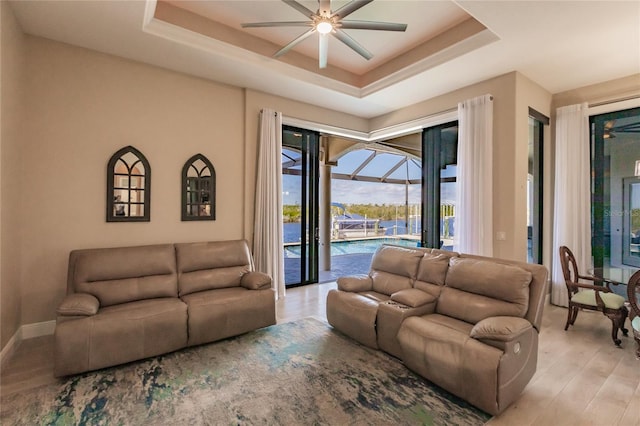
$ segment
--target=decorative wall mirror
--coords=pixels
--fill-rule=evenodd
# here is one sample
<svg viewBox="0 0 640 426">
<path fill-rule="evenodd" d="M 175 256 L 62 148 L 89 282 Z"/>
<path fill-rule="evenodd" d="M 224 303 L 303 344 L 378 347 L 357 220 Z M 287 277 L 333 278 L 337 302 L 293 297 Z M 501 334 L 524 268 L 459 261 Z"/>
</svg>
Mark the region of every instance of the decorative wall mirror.
<svg viewBox="0 0 640 426">
<path fill-rule="evenodd" d="M 182 172 L 182 221 L 209 220 L 215 220 L 215 170 L 209 160 L 201 154 L 196 154 L 188 160 L 183 167 Z"/>
<path fill-rule="evenodd" d="M 116 152 L 109 161 L 107 168 L 107 222 L 117 222 L 150 221 L 151 168 L 147 160 L 142 153 L 132 146 L 127 146 Z"/>
</svg>

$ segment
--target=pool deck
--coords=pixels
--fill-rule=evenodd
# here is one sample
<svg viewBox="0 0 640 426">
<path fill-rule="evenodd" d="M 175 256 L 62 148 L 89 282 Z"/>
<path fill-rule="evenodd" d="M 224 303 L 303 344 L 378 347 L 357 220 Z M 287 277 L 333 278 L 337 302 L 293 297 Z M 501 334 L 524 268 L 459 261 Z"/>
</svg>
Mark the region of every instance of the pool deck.
<svg viewBox="0 0 640 426">
<path fill-rule="evenodd" d="M 361 274 L 367 274 L 370 269 L 371 261 L 373 254 L 371 253 L 361 253 L 357 254 L 351 254 L 332 256 L 331 259 L 331 270 L 327 271 L 319 271 L 319 283 L 331 282 L 342 276 Z"/>
<path fill-rule="evenodd" d="M 366 274 L 369 272 L 373 253 L 354 253 L 352 254 L 341 254 L 331 256 L 331 270 L 325 271 L 319 271 L 318 283 L 323 283 L 336 281 L 339 277 L 344 276 L 360 274 Z M 294 282 L 299 276 L 300 258 L 285 258 L 285 282 Z M 361 238 L 332 240 L 332 242 L 344 242 L 351 241 L 355 242 L 365 240 L 372 240 L 381 239 L 381 237 L 365 237 Z M 385 236 L 386 239 L 393 238 L 418 241 L 419 237 L 412 235 L 397 235 L 395 236 Z M 291 243 L 286 245 L 297 245 L 297 243 Z"/>
<path fill-rule="evenodd" d="M 360 253 L 356 254 L 350 254 L 331 256 L 331 270 L 327 271 L 319 271 L 318 283 L 322 283 L 336 281 L 338 277 L 359 274 L 367 274 L 370 268 L 372 253 Z M 300 258 L 285 258 L 285 282 L 290 283 L 294 283 L 299 279 L 300 271 Z"/>
</svg>

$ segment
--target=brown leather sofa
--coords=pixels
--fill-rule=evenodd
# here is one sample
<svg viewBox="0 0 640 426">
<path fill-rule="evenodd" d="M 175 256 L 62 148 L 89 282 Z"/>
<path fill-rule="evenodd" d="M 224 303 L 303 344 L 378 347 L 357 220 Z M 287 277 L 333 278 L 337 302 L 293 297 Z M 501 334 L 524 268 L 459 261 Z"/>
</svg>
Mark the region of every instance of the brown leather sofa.
<svg viewBox="0 0 640 426">
<path fill-rule="evenodd" d="M 333 327 L 367 346 L 382 350 L 401 359 L 407 367 L 429 380 L 490 414 L 499 414 L 518 397 L 536 370 L 539 332 L 547 286 L 547 270 L 544 266 L 450 252 L 435 249 L 411 248 L 384 245 L 374 254 L 369 275 L 338 278 L 338 289 L 330 291 L 327 297 L 327 319 Z"/>
<path fill-rule="evenodd" d="M 222 339 L 274 324 L 276 320 L 274 293 L 269 275 L 254 271 L 253 259 L 245 240 L 155 245 L 132 247 L 75 250 L 70 253 L 66 297 L 58 307 L 55 334 L 55 376 L 63 376 L 111 366 L 162 354 L 186 347 Z"/>
</svg>

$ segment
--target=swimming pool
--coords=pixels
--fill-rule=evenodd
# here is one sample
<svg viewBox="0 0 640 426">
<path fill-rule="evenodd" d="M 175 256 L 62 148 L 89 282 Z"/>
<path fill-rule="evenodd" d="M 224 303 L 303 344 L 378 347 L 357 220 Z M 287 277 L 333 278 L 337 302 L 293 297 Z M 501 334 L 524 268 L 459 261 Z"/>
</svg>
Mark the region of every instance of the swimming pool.
<svg viewBox="0 0 640 426">
<path fill-rule="evenodd" d="M 399 245 L 407 247 L 417 247 L 418 241 L 414 240 L 394 238 L 378 238 L 376 239 L 357 240 L 345 241 L 331 241 L 331 256 L 335 256 L 353 254 L 373 254 L 381 244 L 390 244 Z M 300 245 L 290 245 L 285 247 L 284 253 L 286 258 L 300 258 Z"/>
</svg>

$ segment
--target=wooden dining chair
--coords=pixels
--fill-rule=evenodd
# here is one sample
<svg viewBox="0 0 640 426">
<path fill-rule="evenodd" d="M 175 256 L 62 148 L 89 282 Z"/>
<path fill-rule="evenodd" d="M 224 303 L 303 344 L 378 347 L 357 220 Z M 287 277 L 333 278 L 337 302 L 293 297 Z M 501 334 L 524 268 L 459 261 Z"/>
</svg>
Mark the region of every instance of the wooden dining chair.
<svg viewBox="0 0 640 426">
<path fill-rule="evenodd" d="M 630 308 L 629 317 L 634 338 L 637 344 L 636 353 L 636 357 L 640 359 L 640 270 L 633 274 L 628 283 L 627 290 L 627 294 Z"/>
<path fill-rule="evenodd" d="M 612 292 L 610 285 L 617 285 L 618 283 L 590 275 L 583 275 L 579 273 L 576 260 L 570 249 L 565 246 L 560 246 L 559 252 L 563 274 L 568 293 L 569 300 L 568 315 L 565 330 L 575 322 L 580 309 L 600 311 L 612 321 L 612 338 L 616 346 L 620 346 L 621 341 L 618 337 L 618 331 L 622 329 L 623 335 L 628 336 L 628 329 L 623 327 L 628 314 L 628 310 L 625 305 L 625 298 Z M 580 281 L 588 281 L 592 284 L 587 284 Z"/>
</svg>

